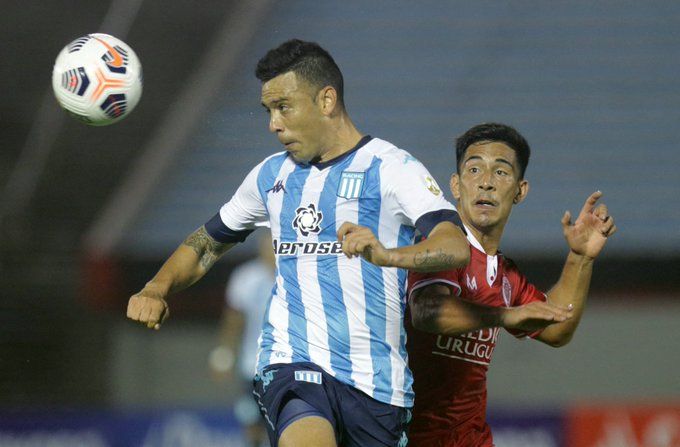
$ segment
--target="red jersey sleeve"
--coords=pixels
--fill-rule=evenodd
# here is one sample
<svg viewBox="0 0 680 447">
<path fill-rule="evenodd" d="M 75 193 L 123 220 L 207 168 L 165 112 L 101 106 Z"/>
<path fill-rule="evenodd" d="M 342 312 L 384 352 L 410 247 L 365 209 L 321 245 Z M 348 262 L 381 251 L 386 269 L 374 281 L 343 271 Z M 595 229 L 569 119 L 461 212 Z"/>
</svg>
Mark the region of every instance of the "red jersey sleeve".
<svg viewBox="0 0 680 447">
<path fill-rule="evenodd" d="M 409 272 L 408 277 L 407 299 L 410 300 L 411 296 L 414 291 L 429 285 L 437 283 L 447 285 L 453 289 L 456 296 L 460 296 L 461 292 L 461 288 L 459 284 L 459 274 L 458 270 L 446 270 L 448 271 L 434 272 Z"/>
<path fill-rule="evenodd" d="M 512 292 L 511 306 L 521 306 L 536 301 L 546 301 L 546 295 L 531 283 L 528 280 L 516 267 L 510 260 L 509 262 L 511 265 L 507 270 L 508 279 L 510 283 Z M 534 338 L 540 334 L 542 330 L 531 332 L 527 332 L 519 330 L 507 329 L 508 332 L 518 338 L 530 337 Z"/>
</svg>

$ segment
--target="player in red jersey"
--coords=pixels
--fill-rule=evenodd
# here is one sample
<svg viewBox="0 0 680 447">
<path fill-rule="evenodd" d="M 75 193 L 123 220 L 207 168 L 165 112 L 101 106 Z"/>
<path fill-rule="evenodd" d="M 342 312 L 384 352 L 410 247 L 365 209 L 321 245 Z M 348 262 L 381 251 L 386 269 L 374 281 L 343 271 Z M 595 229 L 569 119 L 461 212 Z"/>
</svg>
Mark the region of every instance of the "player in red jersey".
<svg viewBox="0 0 680 447">
<path fill-rule="evenodd" d="M 465 268 L 435 273 L 409 273 L 409 299 L 410 315 L 407 319 L 409 362 L 414 374 L 415 405 L 408 446 L 423 447 L 493 447 L 492 435 L 486 421 L 486 374 L 501 326 L 517 337 L 529 336 L 556 348 L 568 343 L 577 327 L 583 311 L 591 277 L 593 261 L 616 229 L 605 205 L 595 206 L 602 193 L 596 191 L 586 201 L 574 224 L 568 211 L 562 218 L 563 232 L 570 250 L 559 280 L 546 295 L 531 284 L 510 260 L 499 252 L 501 237 L 513 206 L 523 201 L 530 187 L 524 176 L 530 152 L 527 142 L 514 128 L 500 124 L 482 124 L 472 128 L 456 140 L 457 172 L 452 176 L 450 186 L 471 247 L 471 261 Z"/>
</svg>

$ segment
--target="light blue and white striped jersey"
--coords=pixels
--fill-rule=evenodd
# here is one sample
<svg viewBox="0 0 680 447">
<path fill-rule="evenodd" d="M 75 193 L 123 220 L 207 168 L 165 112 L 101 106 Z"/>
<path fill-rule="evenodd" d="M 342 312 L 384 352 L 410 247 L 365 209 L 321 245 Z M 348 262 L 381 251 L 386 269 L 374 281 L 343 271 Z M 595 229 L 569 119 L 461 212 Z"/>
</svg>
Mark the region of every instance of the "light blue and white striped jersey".
<svg viewBox="0 0 680 447">
<path fill-rule="evenodd" d="M 252 170 L 229 202 L 219 212 L 223 225 L 236 232 L 254 229 L 259 226 L 270 226 L 276 258 L 277 272 L 271 300 L 265 315 L 259 346 L 257 370 L 276 363 L 312 362 L 336 378 L 383 402 L 402 407 L 413 406 L 412 375 L 407 365 L 406 338 L 403 324 L 407 272 L 403 269 L 378 267 L 358 257 L 350 259 L 343 255 L 336 231 L 346 221 L 370 228 L 386 248 L 412 245 L 417 220 L 428 213 L 443 210 L 454 210 L 424 166 L 407 152 L 377 138 L 364 137 L 356 148 L 325 164 L 297 164 L 285 151 L 270 156 Z"/>
</svg>

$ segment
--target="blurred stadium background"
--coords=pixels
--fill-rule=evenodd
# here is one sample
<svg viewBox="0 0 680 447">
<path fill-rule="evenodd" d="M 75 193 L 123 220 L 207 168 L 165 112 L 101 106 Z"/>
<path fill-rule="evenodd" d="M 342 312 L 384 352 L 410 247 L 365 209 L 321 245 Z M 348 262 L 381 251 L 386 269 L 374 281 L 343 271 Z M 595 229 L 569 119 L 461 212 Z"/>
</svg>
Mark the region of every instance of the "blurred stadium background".
<svg viewBox="0 0 680 447">
<path fill-rule="evenodd" d="M 390 140 L 422 160 L 443 186 L 454 168 L 453 137 L 479 122 L 498 121 L 516 126 L 532 144 L 533 153 L 527 176 L 533 186 L 527 201 L 514 211 L 503 248 L 537 284 L 547 288 L 557 279 L 565 252 L 559 221 L 564 209 L 577 210 L 588 193 L 600 188 L 620 230 L 597 263 L 587 313 L 572 344 L 558 350 L 504 336 L 500 341 L 489 376 L 489 409 L 498 447 L 680 447 L 680 156 L 677 132 L 680 125 L 680 2 L 670 1 L 419 1 L 202 1 L 118 0 L 106 1 L 3 1 L 0 19 L 1 78 L 0 145 L 0 446 L 242 446 L 240 432 L 232 412 L 235 388 L 211 382 L 206 358 L 215 345 L 225 283 L 233 267 L 255 253 L 252 240 L 232 252 L 196 286 L 172 299 L 173 315 L 160 332 L 150 332 L 123 318 L 128 296 L 140 289 L 184 236 L 208 219 L 231 195 L 247 171 L 278 146 L 259 102 L 259 84 L 252 74 L 256 61 L 270 48 L 291 37 L 317 41 L 332 53 L 345 75 L 347 107 L 361 131 Z M 68 118 L 57 106 L 50 89 L 53 59 L 68 41 L 92 31 L 119 36 L 133 47 L 143 63 L 145 84 L 141 103 L 128 119 L 109 128 L 90 128 Z"/>
</svg>

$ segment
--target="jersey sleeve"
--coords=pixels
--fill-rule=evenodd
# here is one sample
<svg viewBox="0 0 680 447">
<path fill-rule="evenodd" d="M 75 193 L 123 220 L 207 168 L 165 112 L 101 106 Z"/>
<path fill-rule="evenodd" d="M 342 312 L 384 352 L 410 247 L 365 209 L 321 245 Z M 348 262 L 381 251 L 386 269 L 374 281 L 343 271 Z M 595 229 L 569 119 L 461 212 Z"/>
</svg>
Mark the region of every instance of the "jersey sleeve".
<svg viewBox="0 0 680 447">
<path fill-rule="evenodd" d="M 253 169 L 246 177 L 230 200 L 222 206 L 217 215 L 208 221 L 205 226 L 209 234 L 216 240 L 220 242 L 240 242 L 257 227 L 268 226 L 268 212 L 258 186 L 258 180 L 259 174 L 266 160 Z"/>
<path fill-rule="evenodd" d="M 417 272 L 409 271 L 408 278 L 407 299 L 410 300 L 413 292 L 424 287 L 434 284 L 442 284 L 450 287 L 453 289 L 456 296 L 461 296 L 461 287 L 459 283 L 459 274 L 458 270 L 446 270 L 448 271 L 432 272 Z"/>
<path fill-rule="evenodd" d="M 385 179 L 385 186 L 384 191 L 393 215 L 397 216 L 403 224 L 416 227 L 425 235 L 440 221 L 457 219 L 457 213 L 455 207 L 445 199 L 443 192 L 424 165 L 404 151 L 399 150 L 399 155 L 386 161 L 382 167 L 382 173 L 381 178 Z M 431 216 L 436 222 L 432 222 L 426 216 Z M 420 225 L 424 222 L 428 225 Z"/>
<path fill-rule="evenodd" d="M 532 284 L 528 280 L 520 271 L 515 268 L 513 268 L 509 273 L 513 297 L 511 303 L 512 307 L 528 304 L 532 302 L 539 301 L 545 302 L 547 298 L 545 294 Z M 506 329 L 509 333 L 518 338 L 530 337 L 534 338 L 540 334 L 542 330 L 530 332 L 512 329 Z"/>
</svg>

